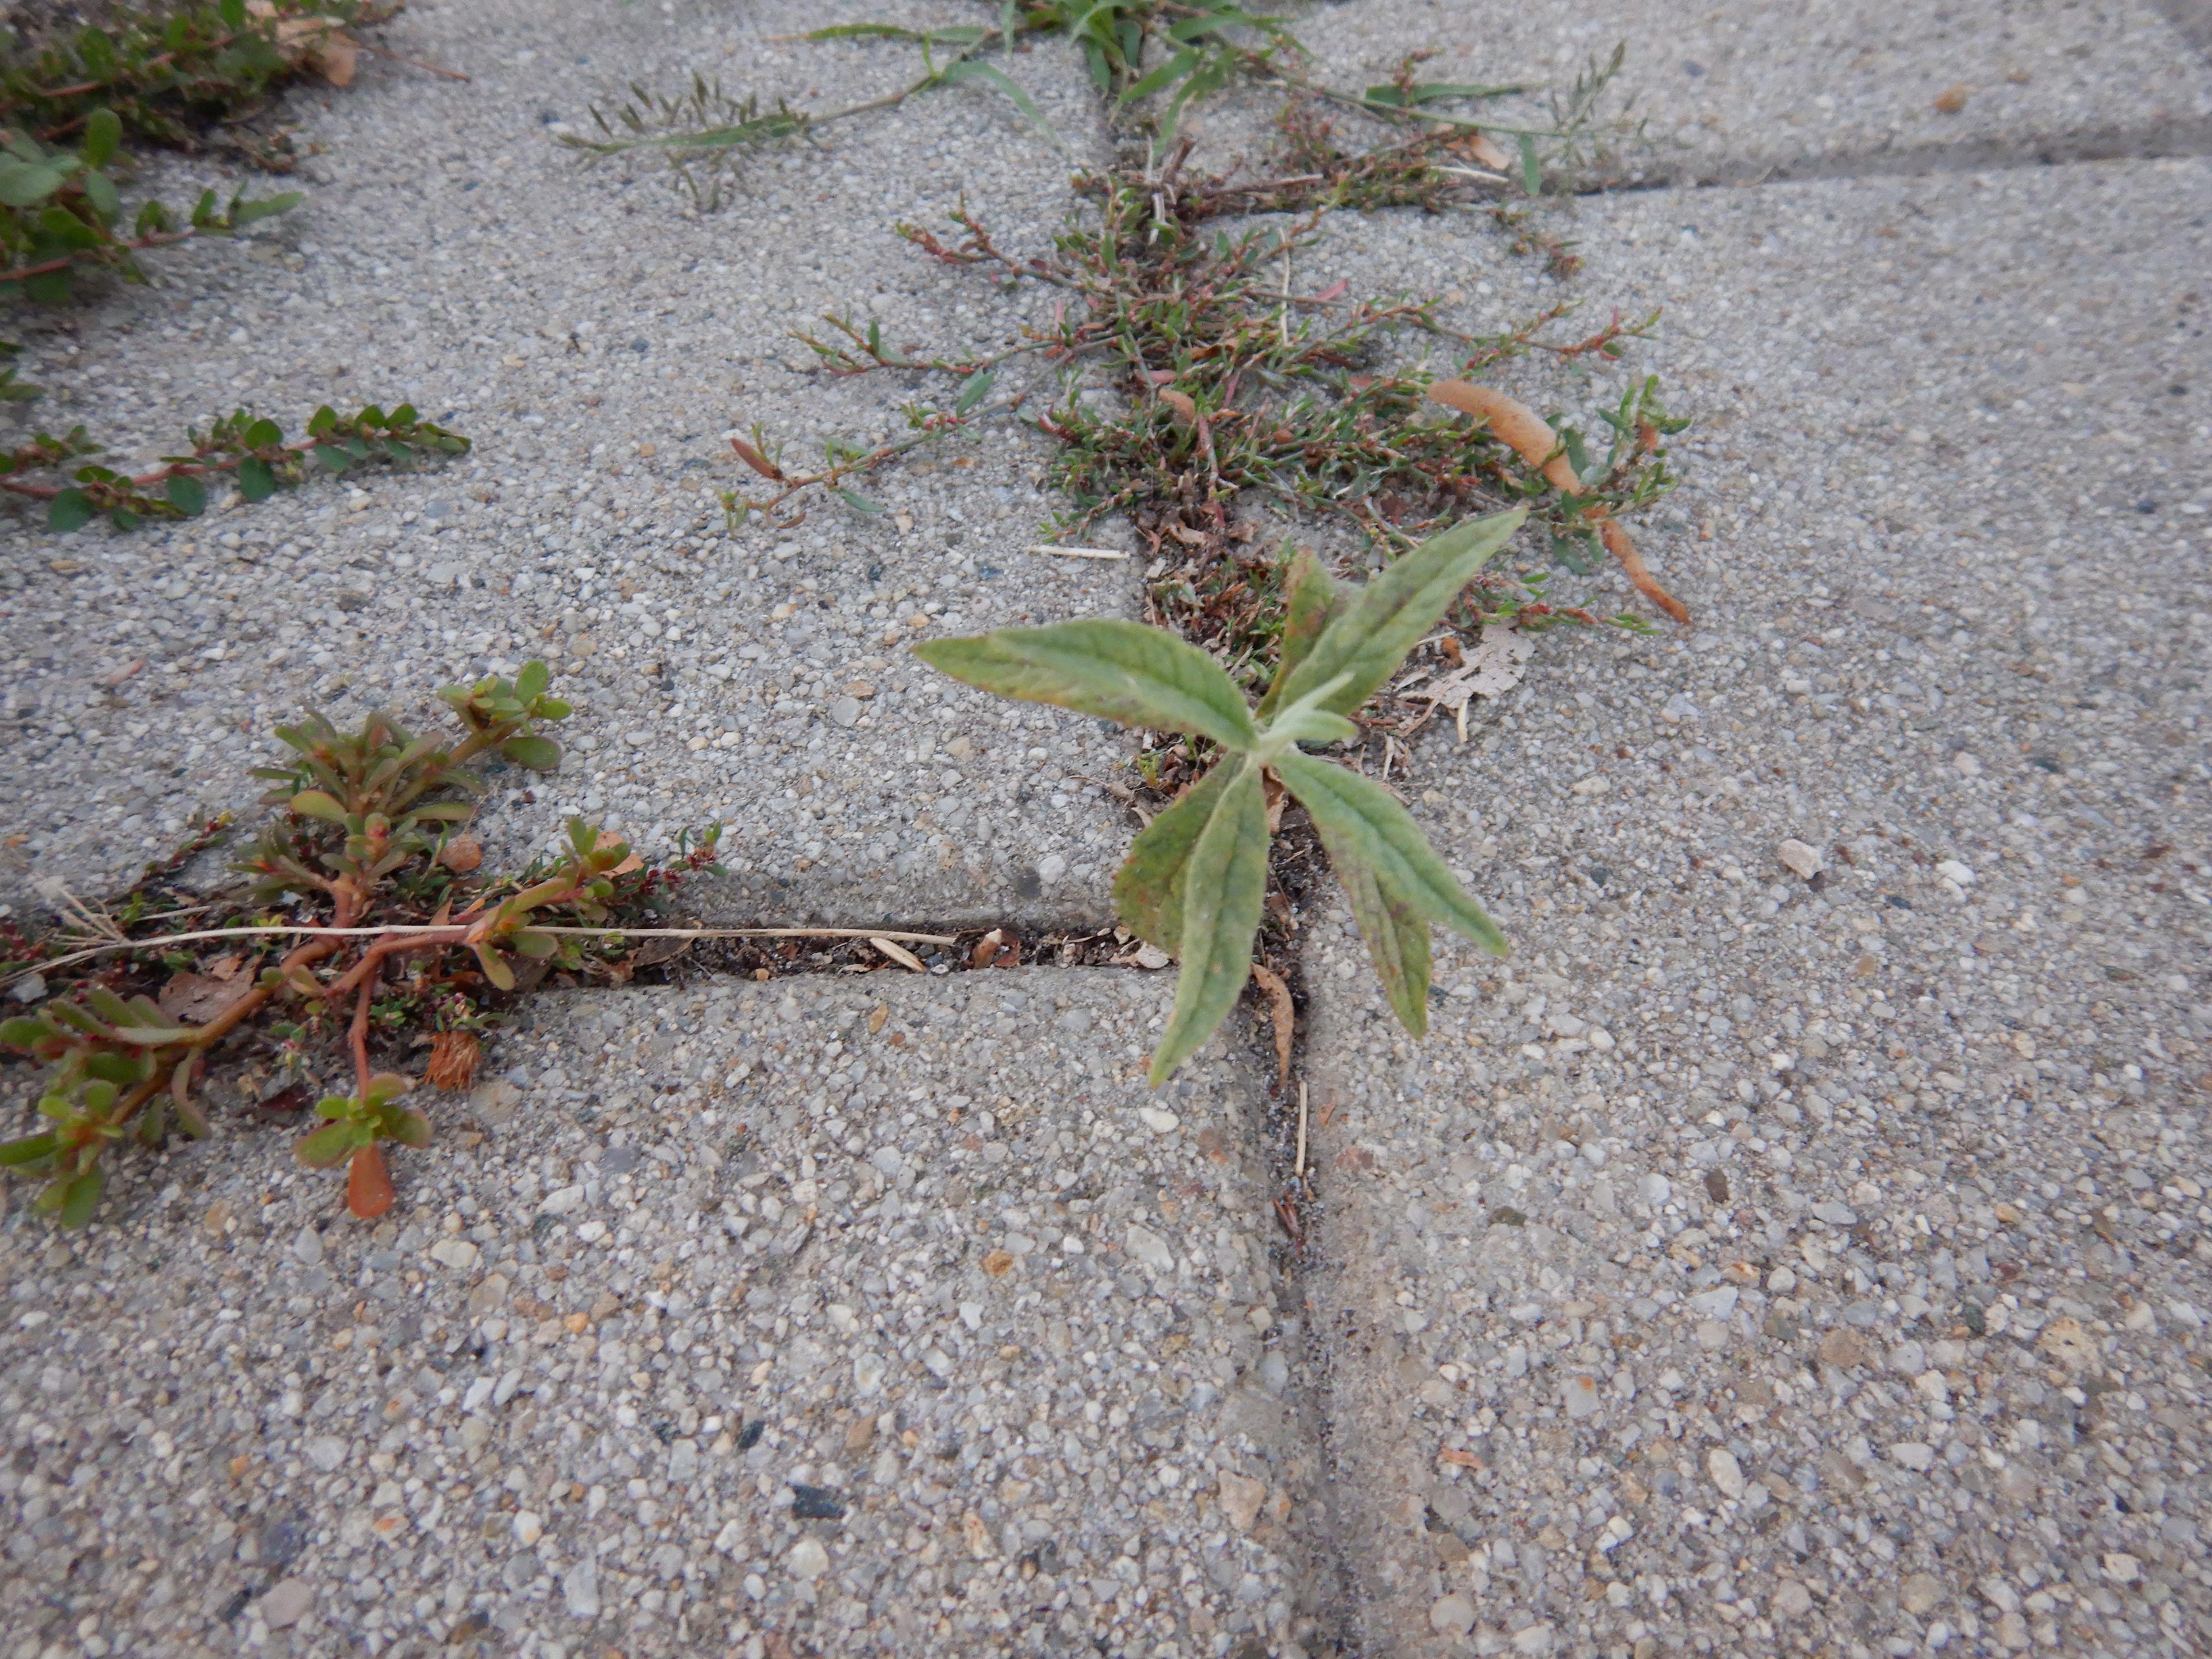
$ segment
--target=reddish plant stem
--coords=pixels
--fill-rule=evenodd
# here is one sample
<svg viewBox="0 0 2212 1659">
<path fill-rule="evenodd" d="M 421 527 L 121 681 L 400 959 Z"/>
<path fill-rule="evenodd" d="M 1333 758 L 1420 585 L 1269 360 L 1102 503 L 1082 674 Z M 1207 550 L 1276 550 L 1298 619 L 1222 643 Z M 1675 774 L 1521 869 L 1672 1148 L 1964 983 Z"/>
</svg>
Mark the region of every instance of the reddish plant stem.
<svg viewBox="0 0 2212 1659">
<path fill-rule="evenodd" d="M 130 252 L 191 240 L 204 234 L 197 227 L 174 232 L 155 232 L 137 239 L 113 243 L 100 250 L 90 250 L 52 259 L 38 264 L 0 271 L 0 284 L 10 283 L 61 270 L 82 261 L 87 252 L 114 251 Z"/>
<path fill-rule="evenodd" d="M 356 1071 L 357 1090 L 362 1099 L 367 1099 L 372 1073 L 368 1055 L 367 1042 L 374 985 L 374 976 L 361 981 L 349 1038 Z"/>
</svg>

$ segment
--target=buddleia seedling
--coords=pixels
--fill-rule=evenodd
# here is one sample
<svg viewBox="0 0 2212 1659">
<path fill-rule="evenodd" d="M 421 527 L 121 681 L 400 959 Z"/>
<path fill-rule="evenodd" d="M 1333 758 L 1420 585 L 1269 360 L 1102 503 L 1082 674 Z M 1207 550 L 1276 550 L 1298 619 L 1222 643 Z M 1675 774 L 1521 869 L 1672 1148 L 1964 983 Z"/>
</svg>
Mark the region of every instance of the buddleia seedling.
<svg viewBox="0 0 2212 1659">
<path fill-rule="evenodd" d="M 1262 778 L 1271 771 L 1310 813 L 1346 891 L 1395 1013 L 1413 1035 L 1425 1035 L 1431 963 L 1428 927 L 1440 923 L 1499 956 L 1508 948 L 1502 934 L 1452 876 L 1407 811 L 1382 786 L 1300 747 L 1346 741 L 1358 733 L 1352 719 L 1524 520 L 1518 509 L 1461 524 L 1407 553 L 1363 588 L 1343 592 L 1310 555 L 1293 567 L 1278 673 L 1255 714 L 1229 675 L 1205 653 L 1164 629 L 1114 619 L 1087 620 L 922 643 L 915 653 L 957 680 L 1005 696 L 1060 706 L 1131 726 L 1187 733 L 1217 744 L 1224 758 L 1137 837 L 1114 885 L 1117 911 L 1132 933 L 1180 958 L 1175 1006 L 1151 1066 L 1151 1081 L 1159 1085 L 1215 1031 L 1243 992 L 1263 906 L 1270 838 Z"/>
<path fill-rule="evenodd" d="M 371 1078 L 362 1096 L 326 1097 L 317 1103 L 317 1114 L 330 1121 L 304 1138 L 295 1150 L 299 1162 L 308 1168 L 328 1169 L 349 1159 L 348 1208 L 356 1218 L 371 1218 L 388 1210 L 395 1196 L 379 1144 L 388 1139 L 418 1149 L 429 1146 L 433 1129 L 425 1114 L 398 1104 L 398 1098 L 413 1086 L 413 1079 L 393 1073 L 380 1073 Z"/>
</svg>

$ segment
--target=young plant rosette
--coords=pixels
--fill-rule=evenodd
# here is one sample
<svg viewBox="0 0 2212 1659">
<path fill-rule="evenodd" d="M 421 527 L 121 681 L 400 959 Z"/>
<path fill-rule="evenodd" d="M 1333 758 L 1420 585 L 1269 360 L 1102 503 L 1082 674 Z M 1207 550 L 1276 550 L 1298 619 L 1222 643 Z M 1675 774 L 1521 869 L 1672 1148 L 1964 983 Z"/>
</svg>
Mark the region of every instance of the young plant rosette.
<svg viewBox="0 0 2212 1659">
<path fill-rule="evenodd" d="M 1208 654 L 1165 630 L 1122 620 L 1093 619 L 922 643 L 915 653 L 951 677 L 1000 696 L 1056 705 L 1130 726 L 1182 732 L 1218 744 L 1223 758 L 1138 836 L 1113 887 L 1118 915 L 1133 933 L 1178 957 L 1181 966 L 1176 1002 L 1149 1073 L 1156 1087 L 1210 1037 L 1242 994 L 1262 911 L 1270 841 L 1263 779 L 1271 771 L 1313 819 L 1399 1020 L 1417 1037 L 1426 1031 L 1431 923 L 1444 925 L 1496 955 L 1506 954 L 1504 938 L 1450 874 L 1407 812 L 1385 787 L 1340 764 L 1305 753 L 1299 745 L 1343 743 L 1358 733 L 1351 717 L 1383 684 L 1524 519 L 1520 509 L 1462 524 L 1409 551 L 1363 587 L 1342 590 L 1308 551 L 1292 562 L 1277 677 L 1255 710 Z"/>
</svg>

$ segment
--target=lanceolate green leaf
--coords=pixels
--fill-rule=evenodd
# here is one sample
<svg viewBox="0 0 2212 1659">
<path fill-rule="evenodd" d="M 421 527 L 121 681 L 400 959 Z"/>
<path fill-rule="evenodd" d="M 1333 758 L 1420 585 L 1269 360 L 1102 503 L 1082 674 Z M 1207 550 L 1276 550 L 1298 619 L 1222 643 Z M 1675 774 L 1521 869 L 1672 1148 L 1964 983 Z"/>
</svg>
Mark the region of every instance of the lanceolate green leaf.
<svg viewBox="0 0 2212 1659">
<path fill-rule="evenodd" d="M 1431 921 L 1447 926 L 1496 955 L 1506 954 L 1507 944 L 1498 928 L 1457 884 L 1403 807 L 1382 786 L 1338 764 L 1291 751 L 1275 757 L 1277 773 L 1325 834 L 1342 842 L 1359 861 L 1371 866 L 1384 891 Z"/>
<path fill-rule="evenodd" d="M 1286 580 L 1286 613 L 1280 642 L 1278 671 L 1273 682 L 1259 707 L 1258 714 L 1263 720 L 1276 709 L 1285 682 L 1308 654 L 1341 607 L 1339 588 L 1321 560 L 1309 549 L 1301 548 L 1293 558 Z"/>
<path fill-rule="evenodd" d="M 1350 599 L 1302 661 L 1285 677 L 1274 697 L 1280 703 L 1291 702 L 1341 673 L 1350 676 L 1346 684 L 1325 701 L 1324 708 L 1349 716 L 1382 685 L 1411 649 L 1443 615 L 1476 573 L 1501 548 L 1526 516 L 1523 508 L 1457 525 L 1401 556 Z"/>
<path fill-rule="evenodd" d="M 1179 951 L 1182 927 L 1182 881 L 1198 838 L 1215 810 L 1236 763 L 1218 766 L 1158 815 L 1136 838 L 1112 886 L 1118 915 L 1133 934 L 1173 954 Z"/>
<path fill-rule="evenodd" d="M 1261 775 L 1257 765 L 1238 759 L 1188 860 L 1182 880 L 1183 922 L 1179 951 L 1182 963 L 1174 1007 L 1151 1066 L 1150 1080 L 1157 1087 L 1211 1036 L 1234 1006 L 1249 976 L 1252 945 L 1262 912 L 1269 842 Z"/>
<path fill-rule="evenodd" d="M 1194 733 L 1238 751 L 1253 747 L 1257 737 L 1242 695 L 1228 677 L 1203 651 L 1159 629 L 1115 619 L 1094 619 L 924 643 L 915 647 L 916 654 L 955 678 L 1001 696 L 1065 707 L 1129 726 Z"/>
<path fill-rule="evenodd" d="M 1411 903 L 1385 890 L 1373 866 L 1364 862 L 1341 836 L 1323 827 L 1321 835 L 1333 868 L 1344 886 L 1373 963 L 1401 1024 L 1414 1036 L 1425 1036 L 1431 968 L 1429 922 Z"/>
</svg>

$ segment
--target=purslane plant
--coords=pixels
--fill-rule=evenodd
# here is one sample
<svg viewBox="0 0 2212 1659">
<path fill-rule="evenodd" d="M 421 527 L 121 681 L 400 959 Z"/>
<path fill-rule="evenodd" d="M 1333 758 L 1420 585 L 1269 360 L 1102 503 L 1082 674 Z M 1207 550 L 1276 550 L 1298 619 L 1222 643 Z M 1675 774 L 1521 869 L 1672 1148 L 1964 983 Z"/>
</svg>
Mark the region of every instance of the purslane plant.
<svg viewBox="0 0 2212 1659">
<path fill-rule="evenodd" d="M 1219 747 L 1218 763 L 1137 837 L 1113 887 L 1117 911 L 1132 933 L 1178 957 L 1182 966 L 1174 1007 L 1150 1068 L 1155 1087 L 1209 1038 L 1236 1003 L 1247 979 L 1263 905 L 1270 839 L 1263 777 L 1271 772 L 1310 814 L 1346 894 L 1395 1013 L 1413 1035 L 1425 1034 L 1431 923 L 1444 925 L 1496 955 L 1506 953 L 1504 937 L 1453 877 L 1407 812 L 1385 787 L 1343 765 L 1305 753 L 1301 745 L 1340 743 L 1358 735 L 1352 716 L 1375 693 L 1524 520 L 1518 509 L 1460 524 L 1407 553 L 1361 588 L 1342 591 L 1309 551 L 1297 554 L 1288 579 L 1287 614 L 1277 677 L 1255 710 L 1211 656 L 1166 630 L 1123 620 L 1094 619 L 922 643 L 915 653 L 953 678 L 1004 696 L 1060 706 L 1127 726 L 1187 733 Z"/>
</svg>

